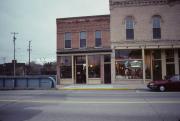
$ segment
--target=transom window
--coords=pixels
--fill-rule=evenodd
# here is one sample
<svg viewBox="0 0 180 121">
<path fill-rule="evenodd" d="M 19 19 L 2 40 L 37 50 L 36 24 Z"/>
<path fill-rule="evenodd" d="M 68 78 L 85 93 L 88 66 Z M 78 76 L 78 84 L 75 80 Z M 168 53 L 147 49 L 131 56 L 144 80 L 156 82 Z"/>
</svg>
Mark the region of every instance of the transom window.
<svg viewBox="0 0 180 121">
<path fill-rule="evenodd" d="M 96 31 L 95 34 L 95 46 L 97 47 L 101 47 L 101 31 Z"/>
<path fill-rule="evenodd" d="M 86 32 L 80 32 L 80 48 L 86 48 Z"/>
<path fill-rule="evenodd" d="M 71 33 L 70 32 L 66 32 L 65 35 L 65 48 L 71 48 Z"/>
<path fill-rule="evenodd" d="M 153 39 L 160 39 L 161 37 L 161 17 L 157 15 L 155 16 L 153 16 Z"/>
<path fill-rule="evenodd" d="M 126 38 L 127 40 L 132 39 L 134 39 L 134 21 L 132 17 L 130 16 L 131 17 L 127 17 L 125 21 L 126 25 Z"/>
</svg>

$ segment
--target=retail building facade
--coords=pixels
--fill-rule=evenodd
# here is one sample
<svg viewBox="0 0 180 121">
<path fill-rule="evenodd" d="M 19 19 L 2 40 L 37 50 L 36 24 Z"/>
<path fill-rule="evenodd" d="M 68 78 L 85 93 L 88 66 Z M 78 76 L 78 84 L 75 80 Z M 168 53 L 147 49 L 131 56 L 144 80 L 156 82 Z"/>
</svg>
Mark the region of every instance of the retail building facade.
<svg viewBox="0 0 180 121">
<path fill-rule="evenodd" d="M 111 36 L 112 60 L 111 67 L 112 65 L 112 83 L 121 83 L 131 81 L 131 83 L 138 82 L 142 83 L 143 82 L 151 80 L 156 80 L 164 78 L 164 76 L 170 75 L 179 74 L 180 66 L 180 49 L 180 5 L 178 0 L 110 0 L 110 12 L 111 18 L 110 22 Z"/>
<path fill-rule="evenodd" d="M 58 82 L 61 84 L 70 84 L 83 83 L 87 84 L 120 83 L 144 83 L 156 79 L 156 80 L 161 79 L 168 75 L 168 76 L 180 73 L 180 4 L 178 0 L 109 0 L 110 8 L 110 15 L 68 18 L 57 19 L 57 68 Z"/>
<path fill-rule="evenodd" d="M 83 17 L 63 18 L 57 19 L 57 71 L 58 83 L 61 84 L 94 84 L 111 83 L 111 63 L 110 65 L 111 59 L 111 54 L 112 52 L 110 46 L 110 15 L 101 15 L 99 16 L 87 16 Z"/>
</svg>

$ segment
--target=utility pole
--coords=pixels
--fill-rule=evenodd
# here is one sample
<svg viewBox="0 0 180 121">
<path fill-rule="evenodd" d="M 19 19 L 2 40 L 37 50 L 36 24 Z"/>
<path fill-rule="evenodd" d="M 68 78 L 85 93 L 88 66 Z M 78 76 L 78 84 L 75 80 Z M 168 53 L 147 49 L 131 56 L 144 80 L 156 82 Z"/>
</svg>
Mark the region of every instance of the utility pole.
<svg viewBox="0 0 180 121">
<path fill-rule="evenodd" d="M 15 55 L 15 46 L 16 34 L 19 34 L 15 32 L 10 33 L 13 34 L 13 38 L 14 48 L 14 60 L 13 61 L 14 69 L 13 73 L 14 71 L 14 76 L 16 76 L 16 63 L 15 65 L 16 61 L 15 58 L 16 60 Z"/>
<path fill-rule="evenodd" d="M 28 50 L 29 54 L 29 73 L 30 71 L 30 52 L 32 51 L 31 46 L 31 41 L 29 41 L 29 46 Z"/>
</svg>

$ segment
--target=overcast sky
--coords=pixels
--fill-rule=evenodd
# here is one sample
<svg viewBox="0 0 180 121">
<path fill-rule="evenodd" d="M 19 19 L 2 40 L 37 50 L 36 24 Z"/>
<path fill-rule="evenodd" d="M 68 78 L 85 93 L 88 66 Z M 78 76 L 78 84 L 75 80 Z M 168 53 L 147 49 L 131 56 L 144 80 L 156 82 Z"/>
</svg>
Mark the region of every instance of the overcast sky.
<svg viewBox="0 0 180 121">
<path fill-rule="evenodd" d="M 31 60 L 39 62 L 51 61 L 56 60 L 56 18 L 72 17 L 81 16 L 98 15 L 105 14 L 109 14 L 109 0 L 0 0 L 0 63 L 4 62 L 3 58 L 6 58 L 5 62 L 10 62 L 13 58 L 13 35 L 9 34 L 12 32 L 18 32 L 16 43 L 16 58 L 19 62 L 23 62 L 28 63 L 28 41 L 32 39 L 32 45 Z"/>
</svg>

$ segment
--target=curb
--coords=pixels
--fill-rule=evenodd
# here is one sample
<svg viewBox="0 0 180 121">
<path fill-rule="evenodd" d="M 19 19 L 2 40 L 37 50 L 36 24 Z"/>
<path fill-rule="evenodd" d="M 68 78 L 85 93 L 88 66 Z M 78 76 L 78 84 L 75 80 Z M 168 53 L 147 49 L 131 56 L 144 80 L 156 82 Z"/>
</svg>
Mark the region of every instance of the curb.
<svg viewBox="0 0 180 121">
<path fill-rule="evenodd" d="M 136 88 L 61 88 L 59 89 L 58 87 L 58 90 L 136 90 Z"/>
</svg>

